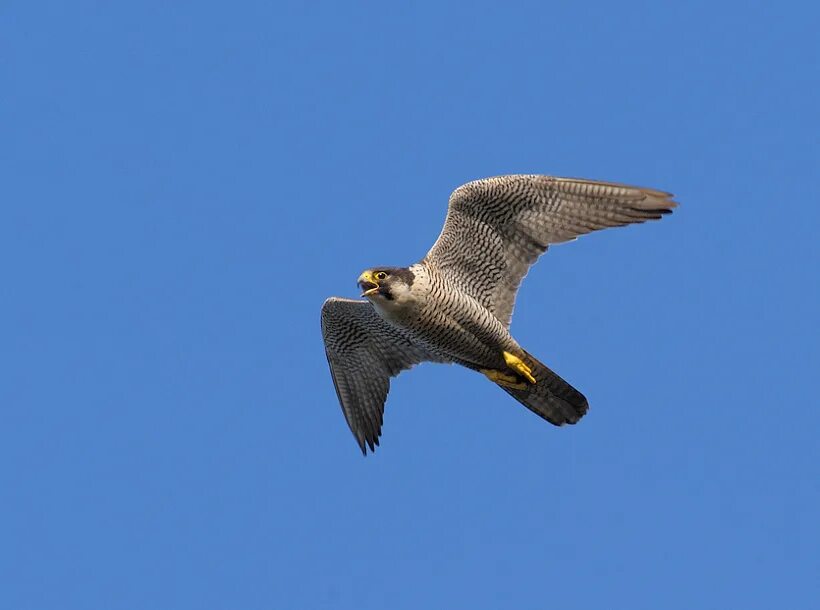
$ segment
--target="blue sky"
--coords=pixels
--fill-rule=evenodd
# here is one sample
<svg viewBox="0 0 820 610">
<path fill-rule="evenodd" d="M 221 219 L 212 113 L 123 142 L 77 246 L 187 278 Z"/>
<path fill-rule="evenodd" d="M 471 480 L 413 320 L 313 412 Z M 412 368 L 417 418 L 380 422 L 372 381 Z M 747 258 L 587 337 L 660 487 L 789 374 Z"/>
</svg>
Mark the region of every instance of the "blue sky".
<svg viewBox="0 0 820 610">
<path fill-rule="evenodd" d="M 818 11 L 807 3 L 414 3 L 103 3 L 7 2 L 0 8 L 2 336 L 0 406 L 0 608 L 608 608 L 811 608 L 818 600 L 820 486 L 817 401 L 818 223 Z M 329 295 L 356 296 L 356 276 L 367 266 L 408 264 L 422 257 L 440 231 L 450 190 L 473 178 L 525 171 L 613 180 L 673 190 L 682 206 L 663 222 L 599 233 L 551 250 L 528 275 L 511 326 L 519 341 L 587 395 L 592 410 L 578 426 L 558 430 L 535 417 L 479 375 L 454 367 L 423 365 L 393 381 L 380 450 L 364 459 L 345 425 L 328 372 L 319 330 L 319 307 Z"/>
</svg>

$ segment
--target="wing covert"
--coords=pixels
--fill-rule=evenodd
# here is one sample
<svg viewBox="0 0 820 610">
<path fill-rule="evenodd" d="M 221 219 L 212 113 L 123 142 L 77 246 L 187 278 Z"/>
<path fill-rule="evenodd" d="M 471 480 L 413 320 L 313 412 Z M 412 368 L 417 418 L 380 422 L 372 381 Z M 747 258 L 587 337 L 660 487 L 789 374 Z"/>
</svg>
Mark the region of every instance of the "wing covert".
<svg viewBox="0 0 820 610">
<path fill-rule="evenodd" d="M 613 183 L 537 175 L 507 175 L 470 182 L 455 190 L 450 197 L 447 216 L 440 236 L 425 259 L 484 305 L 508 328 L 517 291 L 529 268 L 550 245 L 567 241 L 595 230 L 658 219 L 677 205 L 670 194 L 662 191 Z"/>
</svg>

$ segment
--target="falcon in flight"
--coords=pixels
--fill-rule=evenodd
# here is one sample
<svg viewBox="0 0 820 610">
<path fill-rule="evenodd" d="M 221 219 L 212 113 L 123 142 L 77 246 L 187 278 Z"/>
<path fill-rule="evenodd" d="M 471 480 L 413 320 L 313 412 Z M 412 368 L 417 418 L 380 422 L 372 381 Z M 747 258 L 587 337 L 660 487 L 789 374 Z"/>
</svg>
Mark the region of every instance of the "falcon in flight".
<svg viewBox="0 0 820 610">
<path fill-rule="evenodd" d="M 519 345 L 508 331 L 517 291 L 529 268 L 548 247 L 596 230 L 658 219 L 677 205 L 667 192 L 612 183 L 537 175 L 508 175 L 473 181 L 458 188 L 451 194 L 446 220 L 437 242 L 421 261 L 408 267 L 376 267 L 365 271 L 357 278 L 365 301 L 331 297 L 322 305 L 321 326 L 330 370 L 344 415 L 363 453 L 378 446 L 390 378 L 421 362 L 456 363 L 481 373 L 530 410 L 555 425 L 574 424 L 586 413 L 589 404 L 583 395 Z"/>
</svg>

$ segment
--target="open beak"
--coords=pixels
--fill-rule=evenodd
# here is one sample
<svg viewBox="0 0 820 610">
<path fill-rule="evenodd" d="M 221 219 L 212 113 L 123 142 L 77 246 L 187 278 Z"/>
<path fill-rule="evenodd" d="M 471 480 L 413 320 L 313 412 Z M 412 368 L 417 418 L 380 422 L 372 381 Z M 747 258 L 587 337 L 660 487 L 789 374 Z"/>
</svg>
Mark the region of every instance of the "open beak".
<svg viewBox="0 0 820 610">
<path fill-rule="evenodd" d="M 379 293 L 379 285 L 375 280 L 371 272 L 365 271 L 358 279 L 358 285 L 363 291 L 361 296 L 366 297 Z"/>
</svg>

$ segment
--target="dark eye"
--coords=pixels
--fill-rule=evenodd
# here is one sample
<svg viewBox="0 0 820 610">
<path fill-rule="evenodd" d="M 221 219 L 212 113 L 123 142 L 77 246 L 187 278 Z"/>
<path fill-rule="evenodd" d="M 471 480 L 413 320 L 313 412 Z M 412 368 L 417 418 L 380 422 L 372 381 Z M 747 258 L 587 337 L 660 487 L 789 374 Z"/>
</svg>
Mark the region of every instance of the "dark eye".
<svg viewBox="0 0 820 610">
<path fill-rule="evenodd" d="M 381 271 L 375 274 L 376 279 L 378 280 L 382 280 L 386 279 L 387 275 L 385 272 Z"/>
</svg>

